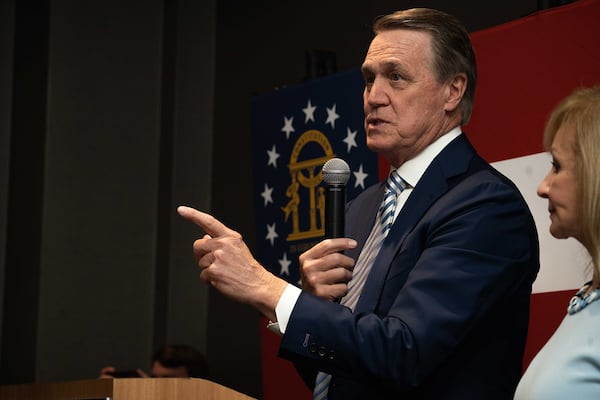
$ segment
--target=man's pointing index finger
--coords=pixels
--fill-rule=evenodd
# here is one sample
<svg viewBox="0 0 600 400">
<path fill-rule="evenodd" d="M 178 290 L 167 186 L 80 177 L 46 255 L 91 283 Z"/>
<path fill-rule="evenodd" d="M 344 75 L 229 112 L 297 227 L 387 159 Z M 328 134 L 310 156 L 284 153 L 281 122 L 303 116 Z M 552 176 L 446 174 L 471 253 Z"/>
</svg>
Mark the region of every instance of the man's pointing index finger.
<svg viewBox="0 0 600 400">
<path fill-rule="evenodd" d="M 197 210 L 193 208 L 184 206 L 180 206 L 176 209 L 179 215 L 204 229 L 206 233 L 213 237 L 223 236 L 231 231 L 231 230 L 218 220 L 211 215 Z"/>
</svg>

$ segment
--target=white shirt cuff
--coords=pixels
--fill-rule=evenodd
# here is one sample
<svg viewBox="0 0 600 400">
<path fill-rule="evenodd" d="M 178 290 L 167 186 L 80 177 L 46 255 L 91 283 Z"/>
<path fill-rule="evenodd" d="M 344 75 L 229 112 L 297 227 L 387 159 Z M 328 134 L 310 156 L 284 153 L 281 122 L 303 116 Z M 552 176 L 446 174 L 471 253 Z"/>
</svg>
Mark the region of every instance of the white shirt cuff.
<svg viewBox="0 0 600 400">
<path fill-rule="evenodd" d="M 301 289 L 291 284 L 288 284 L 277 304 L 275 311 L 277 322 L 270 322 L 267 327 L 270 330 L 281 335 L 285 333 L 290 316 L 295 305 L 301 293 Z"/>
</svg>

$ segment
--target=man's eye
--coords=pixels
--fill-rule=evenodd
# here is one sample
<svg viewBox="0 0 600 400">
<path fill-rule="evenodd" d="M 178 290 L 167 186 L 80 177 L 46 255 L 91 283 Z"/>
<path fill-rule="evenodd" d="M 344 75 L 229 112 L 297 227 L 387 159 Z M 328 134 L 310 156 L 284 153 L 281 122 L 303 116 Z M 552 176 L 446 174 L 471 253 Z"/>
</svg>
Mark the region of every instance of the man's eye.
<svg viewBox="0 0 600 400">
<path fill-rule="evenodd" d="M 390 76 L 391 80 L 394 81 L 398 81 L 403 79 L 402 75 L 398 73 L 392 73 Z"/>
<path fill-rule="evenodd" d="M 555 173 L 559 171 L 560 169 L 560 165 L 557 161 L 553 160 L 551 161 L 552 169 Z"/>
</svg>

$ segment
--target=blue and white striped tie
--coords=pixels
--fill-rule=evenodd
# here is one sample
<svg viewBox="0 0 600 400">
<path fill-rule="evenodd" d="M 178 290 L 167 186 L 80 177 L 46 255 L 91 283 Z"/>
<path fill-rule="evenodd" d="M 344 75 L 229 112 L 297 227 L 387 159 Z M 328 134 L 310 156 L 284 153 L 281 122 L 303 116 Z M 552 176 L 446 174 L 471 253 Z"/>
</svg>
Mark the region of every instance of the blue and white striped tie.
<svg viewBox="0 0 600 400">
<path fill-rule="evenodd" d="M 397 170 L 393 170 L 390 174 L 386 182 L 386 190 L 380 211 L 382 218 L 382 234 L 385 239 L 394 221 L 394 217 L 396 205 L 397 196 L 406 188 L 407 184 L 398 174 Z"/>
<path fill-rule="evenodd" d="M 360 254 L 354 269 L 352 278 L 348 285 L 348 294 L 342 299 L 340 303 L 354 310 L 369 272 L 383 242 L 393 224 L 397 197 L 408 185 L 400 176 L 395 169 L 390 174 L 386 180 L 384 197 L 378 212 L 375 223 L 369 236 Z M 317 376 L 313 393 L 313 400 L 326 400 L 329 384 L 331 379 L 331 375 L 319 371 Z"/>
</svg>

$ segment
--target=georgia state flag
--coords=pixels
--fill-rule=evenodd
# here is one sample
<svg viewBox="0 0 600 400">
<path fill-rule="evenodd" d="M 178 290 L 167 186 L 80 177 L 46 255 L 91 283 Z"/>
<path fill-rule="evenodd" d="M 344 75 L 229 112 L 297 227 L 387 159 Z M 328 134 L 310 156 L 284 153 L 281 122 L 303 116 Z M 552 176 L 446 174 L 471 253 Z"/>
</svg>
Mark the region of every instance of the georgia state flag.
<svg viewBox="0 0 600 400">
<path fill-rule="evenodd" d="M 362 93 L 364 85 L 359 69 L 354 69 L 346 72 L 312 80 L 252 98 L 252 118 L 255 202 L 258 259 L 274 273 L 292 283 L 299 284 L 298 255 L 324 238 L 324 212 L 325 188 L 322 182 L 321 170 L 324 163 L 335 156 L 349 163 L 351 173 L 346 188 L 347 201 L 378 180 L 377 155 L 367 149 L 363 123 Z"/>
</svg>

